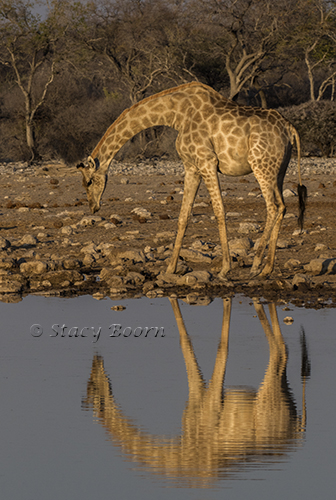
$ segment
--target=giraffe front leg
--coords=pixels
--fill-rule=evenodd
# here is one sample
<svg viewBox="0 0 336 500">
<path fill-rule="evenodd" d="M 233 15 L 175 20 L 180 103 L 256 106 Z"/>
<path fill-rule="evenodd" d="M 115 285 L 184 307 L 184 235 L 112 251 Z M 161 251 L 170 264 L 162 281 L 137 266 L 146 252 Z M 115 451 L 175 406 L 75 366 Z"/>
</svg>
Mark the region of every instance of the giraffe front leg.
<svg viewBox="0 0 336 500">
<path fill-rule="evenodd" d="M 178 229 L 173 251 L 169 264 L 167 268 L 167 273 L 175 273 L 184 235 L 190 216 L 192 208 L 201 180 L 201 176 L 194 166 L 190 167 L 186 167 L 183 198 L 178 223 Z"/>
</svg>

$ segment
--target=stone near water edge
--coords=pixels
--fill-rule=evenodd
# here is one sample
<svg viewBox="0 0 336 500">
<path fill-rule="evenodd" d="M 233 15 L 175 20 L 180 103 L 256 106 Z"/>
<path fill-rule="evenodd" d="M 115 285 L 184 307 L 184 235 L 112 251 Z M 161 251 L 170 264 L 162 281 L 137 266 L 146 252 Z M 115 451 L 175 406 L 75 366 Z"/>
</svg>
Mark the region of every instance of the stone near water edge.
<svg viewBox="0 0 336 500">
<path fill-rule="evenodd" d="M 143 284 L 145 281 L 145 276 L 144 276 L 140 273 L 133 271 L 129 272 L 128 272 L 125 278 L 125 283 L 137 286 Z"/>
<path fill-rule="evenodd" d="M 207 271 L 192 271 L 192 272 L 185 274 L 184 277 L 185 284 L 191 286 L 197 284 L 195 283 L 201 284 L 205 284 L 210 282 L 212 277 L 211 273 Z"/>
<path fill-rule="evenodd" d="M 310 286 L 311 282 L 310 278 L 307 276 L 303 274 L 296 274 L 293 279 L 292 281 L 292 285 L 293 287 L 301 285 L 306 285 Z"/>
<path fill-rule="evenodd" d="M 323 258 L 319 258 L 313 259 L 307 264 L 304 267 L 305 270 L 315 275 L 328 273 L 329 274 L 335 274 L 336 272 L 336 258 Z"/>
<path fill-rule="evenodd" d="M 20 266 L 20 271 L 21 273 L 30 275 L 31 274 L 43 274 L 47 272 L 48 270 L 48 265 L 47 263 L 42 261 L 37 260 L 35 261 L 31 261 L 22 263 Z"/>
</svg>

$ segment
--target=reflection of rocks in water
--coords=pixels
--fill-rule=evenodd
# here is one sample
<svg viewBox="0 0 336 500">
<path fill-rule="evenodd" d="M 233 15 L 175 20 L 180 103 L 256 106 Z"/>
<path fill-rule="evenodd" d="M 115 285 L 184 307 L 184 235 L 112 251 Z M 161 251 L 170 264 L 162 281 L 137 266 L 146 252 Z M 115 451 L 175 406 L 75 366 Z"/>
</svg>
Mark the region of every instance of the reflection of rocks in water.
<svg viewBox="0 0 336 500">
<path fill-rule="evenodd" d="M 125 416 L 115 401 L 108 376 L 105 371 L 102 357 L 95 355 L 87 388 L 87 395 L 83 403 L 83 408 L 93 408 L 95 416 L 110 436 L 114 444 L 118 444 L 128 460 L 133 461 L 155 473 L 174 480 L 179 486 L 200 487 L 211 487 L 217 479 L 230 478 L 232 474 L 243 471 L 250 462 L 254 466 L 286 459 L 287 455 L 301 445 L 304 435 L 306 416 L 304 391 L 302 416 L 298 412 L 286 377 L 287 351 L 280 329 L 275 304 L 269 304 L 271 325 L 268 320 L 263 307 L 258 301 L 254 299 L 254 305 L 269 345 L 269 360 L 262 383 L 257 390 L 243 387 L 223 389 L 228 353 L 231 306 L 231 299 L 224 299 L 224 307 L 222 329 L 213 372 L 210 382 L 206 385 L 199 366 L 176 299 L 170 299 L 179 331 L 181 348 L 186 366 L 189 390 L 188 400 L 183 414 L 181 435 L 169 437 L 147 433 L 131 419 Z M 310 365 L 306 345 L 303 339 L 305 366 Z M 303 377 L 310 374 L 304 369 Z"/>
</svg>

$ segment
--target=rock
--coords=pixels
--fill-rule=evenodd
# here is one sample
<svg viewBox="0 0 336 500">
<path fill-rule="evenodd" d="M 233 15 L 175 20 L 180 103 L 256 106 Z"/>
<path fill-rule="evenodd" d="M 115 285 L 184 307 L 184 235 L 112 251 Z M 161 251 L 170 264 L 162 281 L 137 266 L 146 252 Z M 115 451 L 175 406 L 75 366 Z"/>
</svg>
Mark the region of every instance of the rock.
<svg viewBox="0 0 336 500">
<path fill-rule="evenodd" d="M 80 260 L 73 258 L 67 258 L 69 259 L 64 259 L 62 262 L 63 267 L 67 270 L 78 269 L 82 266 L 82 262 Z"/>
<path fill-rule="evenodd" d="M 180 286 L 185 284 L 185 278 L 184 276 L 180 276 L 177 274 L 162 272 L 157 277 L 156 284 L 159 286 L 163 286 L 166 284 Z"/>
<path fill-rule="evenodd" d="M 321 252 L 322 250 L 322 252 L 328 249 L 328 246 L 322 243 L 318 243 L 315 247 L 314 251 L 317 252 Z"/>
<path fill-rule="evenodd" d="M 92 265 L 96 260 L 94 254 L 90 253 L 86 253 L 83 259 L 83 265 L 88 267 Z"/>
<path fill-rule="evenodd" d="M 288 316 L 284 318 L 283 321 L 285 324 L 289 324 L 288 325 L 293 323 L 294 321 L 294 319 L 292 317 Z"/>
<path fill-rule="evenodd" d="M 126 309 L 126 307 L 122 305 L 115 305 L 111 307 L 111 310 L 118 311 L 122 311 Z"/>
<path fill-rule="evenodd" d="M 136 207 L 130 212 L 133 213 L 140 217 L 147 219 L 151 217 L 153 217 L 152 216 L 151 212 L 150 212 L 144 208 L 140 207 Z"/>
<path fill-rule="evenodd" d="M 116 264 L 121 262 L 124 260 L 131 260 L 134 264 L 137 263 L 144 263 L 146 262 L 146 258 L 144 252 L 140 250 L 129 250 L 113 249 L 108 255 L 108 257 L 112 265 L 116 265 Z"/>
<path fill-rule="evenodd" d="M 261 229 L 259 224 L 254 223 L 250 222 L 246 222 L 244 223 L 240 223 L 239 225 L 238 232 L 243 234 L 256 233 L 260 232 Z"/>
<path fill-rule="evenodd" d="M 236 238 L 229 241 L 229 250 L 235 252 L 242 249 L 246 251 L 248 251 L 253 247 L 253 243 L 252 240 L 247 237 L 243 237 L 245 238 Z"/>
<path fill-rule="evenodd" d="M 142 290 L 143 294 L 146 295 L 147 293 L 155 288 L 155 283 L 153 282 L 147 282 L 145 283 L 144 284 Z"/>
<path fill-rule="evenodd" d="M 180 252 L 180 256 L 184 259 L 186 259 L 193 262 L 198 262 L 211 263 L 212 261 L 212 256 L 196 250 L 188 249 L 184 249 L 182 248 Z"/>
<path fill-rule="evenodd" d="M 97 246 L 92 242 L 88 244 L 81 248 L 80 252 L 85 254 L 88 253 L 98 253 L 96 252 Z"/>
<path fill-rule="evenodd" d="M 73 230 L 70 226 L 63 226 L 61 230 L 61 233 L 66 235 L 68 236 L 72 235 L 74 231 Z"/>
<path fill-rule="evenodd" d="M 292 269 L 292 268 L 301 266 L 301 262 L 297 259 L 291 258 L 293 259 L 289 259 L 284 265 L 284 268 L 288 269 Z"/>
<path fill-rule="evenodd" d="M 292 234 L 294 236 L 298 236 L 303 234 L 307 234 L 308 231 L 304 229 L 303 230 L 299 229 L 295 229 Z"/>
<path fill-rule="evenodd" d="M 98 216 L 87 216 L 83 218 L 78 222 L 78 225 L 86 227 L 95 225 L 104 220 L 102 217 Z"/>
<path fill-rule="evenodd" d="M 47 263 L 42 261 L 37 260 L 35 261 L 31 261 L 22 263 L 20 266 L 20 272 L 24 274 L 30 275 L 33 274 L 43 274 L 47 272 L 48 268 L 48 267 Z"/>
<path fill-rule="evenodd" d="M 283 192 L 283 198 L 285 198 L 297 196 L 296 192 L 291 189 L 285 189 Z"/>
<path fill-rule="evenodd" d="M 276 247 L 282 249 L 289 248 L 291 245 L 290 241 L 282 239 L 278 239 Z"/>
<path fill-rule="evenodd" d="M 68 286 L 76 282 L 80 282 L 84 281 L 84 276 L 75 270 L 61 270 L 59 271 L 49 271 L 41 276 L 40 282 L 35 281 L 35 284 L 40 283 L 41 285 L 43 281 L 49 281 L 53 288 L 61 287 L 65 287 L 65 283 L 68 282 Z M 32 279 L 30 283 L 32 287 Z"/>
<path fill-rule="evenodd" d="M 103 256 L 105 256 L 109 254 L 112 248 L 114 248 L 114 245 L 110 243 L 101 243 L 96 247 L 95 251 Z"/>
<path fill-rule="evenodd" d="M 209 207 L 209 203 L 203 202 L 200 202 L 196 203 L 192 206 L 195 208 L 204 208 Z"/>
<path fill-rule="evenodd" d="M 203 251 L 207 251 L 212 250 L 215 246 L 215 244 L 203 241 L 199 239 L 197 239 L 192 243 L 191 248 L 197 250 Z"/>
<path fill-rule="evenodd" d="M 336 259 L 334 258 L 324 259 L 326 258 L 318 258 L 316 259 L 312 259 L 309 264 L 305 265 L 304 268 L 307 271 L 315 275 L 320 274 L 328 273 L 333 274 L 336 272 Z"/>
<path fill-rule="evenodd" d="M 12 258 L 0 258 L 0 269 L 2 270 L 6 270 L 13 269 L 15 266 L 16 268 L 16 260 Z"/>
<path fill-rule="evenodd" d="M 310 285 L 310 281 L 311 282 L 309 277 L 303 274 L 296 274 L 293 279 L 292 281 L 292 285 L 293 287 L 298 286 L 301 284 L 308 285 Z"/>
<path fill-rule="evenodd" d="M 115 296 L 121 296 L 123 294 L 127 293 L 127 291 L 128 291 L 126 287 L 111 287 L 109 291 L 110 295 Z"/>
<path fill-rule="evenodd" d="M 11 246 L 11 245 L 10 241 L 2 237 L 0 237 L 0 251 L 5 250 Z"/>
<path fill-rule="evenodd" d="M 200 283 L 204 284 L 210 282 L 212 276 L 210 272 L 206 271 L 194 271 L 190 273 L 188 273 L 184 276 L 185 284 L 190 286 L 191 285 L 195 285 L 193 284 Z"/>
<path fill-rule="evenodd" d="M 117 226 L 122 224 L 123 223 L 123 219 L 117 214 L 112 214 L 110 217 L 110 222 Z"/>
<path fill-rule="evenodd" d="M 237 217 L 237 218 L 242 216 L 242 213 L 238 212 L 227 212 L 226 215 L 228 217 Z"/>
<path fill-rule="evenodd" d="M 12 274 L 14 275 L 0 275 L 0 293 L 20 293 L 26 283 L 26 280 L 21 275 L 17 274 Z"/>
<path fill-rule="evenodd" d="M 137 272 L 130 272 L 126 275 L 125 279 L 125 283 L 128 284 L 134 285 L 136 286 L 144 283 L 145 279 L 145 276 Z"/>
<path fill-rule="evenodd" d="M 19 245 L 24 246 L 35 246 L 38 242 L 37 238 L 35 236 L 28 234 L 24 236 L 20 239 Z"/>
<path fill-rule="evenodd" d="M 109 286 L 114 288 L 115 289 L 118 287 L 122 287 L 125 283 L 125 278 L 122 276 L 114 275 L 110 275 L 108 279 L 105 279 Z M 126 290 L 126 288 L 124 287 L 122 288 Z"/>
<path fill-rule="evenodd" d="M 170 240 L 175 238 L 176 232 L 174 231 L 163 231 L 165 232 L 161 232 L 157 233 L 155 239 L 154 237 L 154 241 L 157 243 L 160 240 L 165 239 Z"/>
</svg>

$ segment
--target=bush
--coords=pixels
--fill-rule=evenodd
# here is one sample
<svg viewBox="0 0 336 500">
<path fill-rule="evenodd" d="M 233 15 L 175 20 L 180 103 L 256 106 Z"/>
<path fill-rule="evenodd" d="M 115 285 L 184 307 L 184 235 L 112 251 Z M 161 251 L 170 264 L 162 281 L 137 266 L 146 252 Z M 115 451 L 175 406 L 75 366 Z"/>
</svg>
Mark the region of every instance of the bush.
<svg viewBox="0 0 336 500">
<path fill-rule="evenodd" d="M 295 126 L 300 136 L 302 150 L 308 155 L 321 155 L 327 157 L 335 156 L 336 150 L 336 103 L 332 101 L 312 101 L 297 106 L 293 106 L 285 108 L 279 108 L 278 111 Z"/>
</svg>

